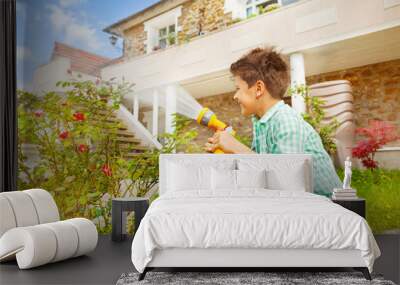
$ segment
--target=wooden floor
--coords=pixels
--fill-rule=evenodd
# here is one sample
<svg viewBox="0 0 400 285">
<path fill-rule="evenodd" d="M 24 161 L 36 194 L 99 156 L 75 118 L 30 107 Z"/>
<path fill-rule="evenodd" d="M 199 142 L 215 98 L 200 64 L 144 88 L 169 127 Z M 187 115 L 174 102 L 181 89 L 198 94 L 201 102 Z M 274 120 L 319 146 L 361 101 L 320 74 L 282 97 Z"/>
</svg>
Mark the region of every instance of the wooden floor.
<svg viewBox="0 0 400 285">
<path fill-rule="evenodd" d="M 122 273 L 135 271 L 130 258 L 131 248 L 131 239 L 117 243 L 111 241 L 110 236 L 104 235 L 99 235 L 99 240 L 96 250 L 86 256 L 83 256 L 26 270 L 19 270 L 15 261 L 0 264 L 0 285 L 33 284 L 81 284 L 79 285 L 88 284 L 115 284 Z"/>
</svg>

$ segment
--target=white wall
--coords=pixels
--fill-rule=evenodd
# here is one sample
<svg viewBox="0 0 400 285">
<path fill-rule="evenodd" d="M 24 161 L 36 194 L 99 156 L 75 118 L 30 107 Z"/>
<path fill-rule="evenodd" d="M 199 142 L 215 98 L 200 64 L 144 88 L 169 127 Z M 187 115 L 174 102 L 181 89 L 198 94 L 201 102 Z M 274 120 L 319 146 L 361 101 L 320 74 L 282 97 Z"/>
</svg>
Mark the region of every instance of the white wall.
<svg viewBox="0 0 400 285">
<path fill-rule="evenodd" d="M 43 93 L 51 91 L 60 92 L 65 91 L 65 88 L 55 86 L 58 81 L 68 81 L 74 78 L 84 81 L 90 80 L 91 81 L 95 81 L 97 77 L 79 72 L 73 71 L 69 75 L 68 71 L 71 67 L 70 59 L 63 57 L 56 57 L 51 61 L 47 64 L 43 65 L 39 67 L 34 71 L 33 80 L 33 92 L 38 95 L 43 95 Z M 77 76 L 80 75 L 80 78 Z"/>
</svg>

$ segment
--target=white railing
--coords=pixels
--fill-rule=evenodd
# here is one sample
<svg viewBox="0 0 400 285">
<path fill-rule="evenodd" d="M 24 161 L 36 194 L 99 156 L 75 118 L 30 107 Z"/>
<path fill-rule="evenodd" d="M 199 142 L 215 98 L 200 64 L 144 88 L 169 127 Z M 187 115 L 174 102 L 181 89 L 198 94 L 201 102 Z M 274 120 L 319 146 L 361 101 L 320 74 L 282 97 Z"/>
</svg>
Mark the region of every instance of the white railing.
<svg viewBox="0 0 400 285">
<path fill-rule="evenodd" d="M 128 130 L 135 134 L 142 142 L 145 145 L 150 147 L 154 147 L 158 149 L 162 149 L 162 145 L 160 143 L 147 129 L 125 106 L 121 104 L 120 107 L 117 112 L 117 117 L 123 121 Z"/>
<path fill-rule="evenodd" d="M 125 99 L 129 102 L 130 106 L 122 106 L 120 111 L 121 119 L 125 118 L 126 122 L 131 125 L 132 128 L 135 128 L 135 132 L 150 145 L 160 148 L 162 143 L 158 140 L 160 134 L 174 132 L 174 114 L 180 110 L 182 104 L 189 108 L 197 103 L 187 91 L 178 84 L 169 84 L 138 91 L 135 91 L 127 95 Z M 187 97 L 191 97 L 189 101 Z"/>
</svg>

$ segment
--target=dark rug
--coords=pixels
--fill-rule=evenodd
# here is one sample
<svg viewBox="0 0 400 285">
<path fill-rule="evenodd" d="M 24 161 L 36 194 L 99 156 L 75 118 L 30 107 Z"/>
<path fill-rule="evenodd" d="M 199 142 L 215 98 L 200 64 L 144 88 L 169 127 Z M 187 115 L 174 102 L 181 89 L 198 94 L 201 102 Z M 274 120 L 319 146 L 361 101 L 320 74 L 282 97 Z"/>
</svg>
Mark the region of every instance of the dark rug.
<svg viewBox="0 0 400 285">
<path fill-rule="evenodd" d="M 122 274 L 116 285 L 151 284 L 161 285 L 166 284 L 177 285 L 192 284 L 235 285 L 249 284 L 288 285 L 307 284 L 348 285 L 359 284 L 396 285 L 392 281 L 384 280 L 382 276 L 378 275 L 372 275 L 373 281 L 366 280 L 361 272 L 148 272 L 144 280 L 138 281 L 139 273 L 132 273 Z"/>
</svg>

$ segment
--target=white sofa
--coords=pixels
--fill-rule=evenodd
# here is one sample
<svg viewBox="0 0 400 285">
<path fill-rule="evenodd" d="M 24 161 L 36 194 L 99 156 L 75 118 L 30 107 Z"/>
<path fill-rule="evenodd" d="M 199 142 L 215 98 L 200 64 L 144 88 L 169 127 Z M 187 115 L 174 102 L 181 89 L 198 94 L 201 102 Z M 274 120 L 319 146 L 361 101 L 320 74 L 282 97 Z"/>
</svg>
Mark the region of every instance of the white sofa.
<svg viewBox="0 0 400 285">
<path fill-rule="evenodd" d="M 51 195 L 46 191 L 42 189 L 29 189 L 31 190 L 7 192 L 0 193 L 0 262 L 16 259 L 20 269 L 27 269 L 62 260 L 83 255 L 95 249 L 98 239 L 98 235 L 96 227 L 90 220 L 83 218 L 75 218 L 63 221 L 59 221 L 59 214 L 58 209 Z"/>
</svg>

